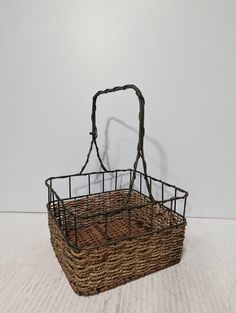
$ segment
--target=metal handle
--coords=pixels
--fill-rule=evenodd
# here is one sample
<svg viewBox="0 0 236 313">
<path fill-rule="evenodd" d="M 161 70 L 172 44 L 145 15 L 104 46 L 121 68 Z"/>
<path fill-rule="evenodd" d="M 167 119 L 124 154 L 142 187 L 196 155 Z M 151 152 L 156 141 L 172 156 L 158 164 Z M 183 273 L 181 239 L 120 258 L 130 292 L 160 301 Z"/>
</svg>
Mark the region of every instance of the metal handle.
<svg viewBox="0 0 236 313">
<path fill-rule="evenodd" d="M 150 198 L 154 203 L 155 201 L 152 195 L 151 190 L 150 184 L 147 175 L 147 168 L 145 158 L 144 159 L 143 143 L 145 131 L 144 124 L 144 110 L 145 100 L 139 88 L 132 84 L 126 84 L 128 85 L 114 87 L 99 91 L 93 96 L 92 109 L 91 119 L 92 121 L 92 132 L 90 132 L 92 139 L 86 161 L 80 172 L 81 174 L 87 166 L 89 160 L 93 145 L 94 144 L 97 152 L 97 156 L 104 171 L 108 171 L 107 170 L 103 163 L 101 158 L 96 140 L 98 136 L 97 134 L 96 117 L 96 108 L 97 108 L 96 104 L 98 96 L 100 95 L 127 89 L 133 89 L 138 97 L 139 103 L 139 138 L 137 146 L 137 153 L 133 168 L 134 169 L 132 177 L 130 183 L 128 196 L 125 202 L 126 204 L 129 198 L 136 176 L 136 172 L 139 158 L 141 157 L 143 164 L 144 171 L 144 175 L 146 183 Z"/>
<path fill-rule="evenodd" d="M 138 98 L 139 102 L 139 140 L 138 147 L 139 149 L 143 147 L 143 141 L 145 129 L 144 128 L 144 110 L 145 100 L 139 88 L 134 85 L 130 84 L 122 86 L 119 86 L 112 88 L 99 91 L 93 96 L 92 113 L 91 117 L 92 123 L 92 131 L 90 134 L 96 139 L 98 135 L 97 133 L 96 118 L 96 108 L 97 108 L 96 104 L 98 96 L 109 93 L 129 89 L 133 89 L 135 92 Z"/>
</svg>

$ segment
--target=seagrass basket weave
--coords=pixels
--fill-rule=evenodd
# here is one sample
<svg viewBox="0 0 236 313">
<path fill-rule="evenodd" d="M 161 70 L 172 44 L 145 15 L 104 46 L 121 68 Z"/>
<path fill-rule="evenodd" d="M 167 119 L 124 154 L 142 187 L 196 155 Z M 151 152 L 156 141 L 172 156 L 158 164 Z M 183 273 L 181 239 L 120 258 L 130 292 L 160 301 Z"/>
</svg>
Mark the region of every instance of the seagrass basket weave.
<svg viewBox="0 0 236 313">
<path fill-rule="evenodd" d="M 51 177 L 46 180 L 46 185 L 48 189 L 48 202 L 47 207 L 51 242 L 57 258 L 74 291 L 81 295 L 92 295 L 115 287 L 178 263 L 181 258 L 186 222 L 185 215 L 186 201 L 188 193 L 182 189 L 147 175 L 147 168 L 143 150 L 144 130 L 144 98 L 140 90 L 135 85 L 127 85 L 120 87 L 116 87 L 97 92 L 93 97 L 92 112 L 92 139 L 86 161 L 79 174 Z M 96 110 L 96 102 L 99 95 L 133 88 L 139 100 L 139 135 L 136 158 L 132 169 L 125 169 L 107 170 L 101 158 L 97 143 Z M 83 173 L 89 161 L 94 146 L 98 159 L 101 165 L 102 171 Z M 141 158 L 143 166 L 143 173 L 137 170 L 138 162 Z"/>
</svg>

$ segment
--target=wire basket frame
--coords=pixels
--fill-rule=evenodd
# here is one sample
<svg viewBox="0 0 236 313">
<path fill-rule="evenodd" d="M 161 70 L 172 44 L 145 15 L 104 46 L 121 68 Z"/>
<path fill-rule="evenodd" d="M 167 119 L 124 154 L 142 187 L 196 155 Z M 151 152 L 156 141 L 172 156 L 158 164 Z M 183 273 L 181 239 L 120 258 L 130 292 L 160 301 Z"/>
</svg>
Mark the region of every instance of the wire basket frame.
<svg viewBox="0 0 236 313">
<path fill-rule="evenodd" d="M 156 192 L 158 195 L 154 205 L 150 200 L 147 194 L 143 189 L 144 174 L 137 170 L 136 173 L 139 177 L 139 187 L 132 190 L 134 194 L 140 195 L 141 203 L 122 206 L 122 202 L 117 203 L 117 205 L 112 207 L 110 202 L 104 203 L 104 198 L 101 198 L 101 195 L 106 194 L 108 199 L 118 191 L 123 193 L 124 199 L 129 190 L 126 185 L 123 189 L 118 188 L 117 183 L 119 175 L 123 173 L 128 173 L 131 179 L 133 173 L 133 169 L 126 169 L 103 172 L 95 172 L 54 177 L 47 179 L 46 183 L 48 187 L 48 208 L 49 212 L 53 217 L 60 228 L 63 235 L 68 244 L 79 251 L 81 247 L 78 240 L 79 228 L 89 223 L 96 222 L 100 217 L 100 224 L 103 224 L 103 233 L 101 229 L 101 239 L 98 245 L 110 244 L 114 243 L 108 235 L 109 223 L 109 218 L 112 216 L 119 218 L 119 216 L 126 216 L 127 226 L 127 232 L 115 241 L 130 239 L 143 235 L 142 231 L 139 235 L 134 235 L 131 222 L 133 212 L 146 208 L 153 211 L 149 216 L 150 220 L 150 227 L 145 229 L 145 234 L 164 230 L 185 223 L 186 200 L 188 195 L 187 192 L 180 188 L 147 175 L 150 182 L 150 186 L 154 186 Z M 87 194 L 73 195 L 73 189 L 72 178 L 86 176 L 88 190 Z M 53 183 L 58 180 L 64 180 L 67 184 L 68 189 L 66 197 L 60 198 L 53 187 Z M 101 186 L 101 192 L 91 192 L 91 175 L 96 175 Z M 106 174 L 113 174 L 113 187 L 105 189 Z M 161 212 L 168 214 L 167 223 L 161 223 Z M 95 210 L 93 210 L 93 202 L 95 196 L 98 203 Z M 165 191 L 168 187 L 168 193 Z M 157 222 L 159 218 L 160 223 Z"/>
<path fill-rule="evenodd" d="M 127 85 L 120 87 L 116 87 L 97 92 L 93 97 L 92 112 L 91 118 L 92 122 L 92 138 L 88 154 L 84 165 L 78 174 L 51 177 L 46 180 L 46 185 L 48 189 L 48 205 L 49 225 L 52 244 L 57 257 L 75 292 L 86 295 L 94 294 L 114 287 L 147 274 L 176 263 L 180 260 L 186 222 L 185 215 L 188 192 L 176 186 L 155 178 L 147 174 L 147 168 L 143 148 L 144 132 L 144 106 L 145 102 L 141 92 L 135 85 Z M 127 89 L 134 89 L 139 101 L 139 135 L 137 147 L 137 153 L 133 168 L 125 169 L 107 170 L 101 158 L 97 142 L 96 109 L 96 102 L 99 95 Z M 94 146 L 98 159 L 101 165 L 102 171 L 83 173 L 89 161 Z M 103 274 L 95 274 L 89 266 L 82 269 L 77 260 L 81 258 L 81 252 L 87 263 L 92 262 L 94 269 L 99 265 L 99 270 L 103 269 Z M 143 248 L 143 241 L 150 246 L 146 253 L 149 261 L 144 264 L 140 258 Z M 121 262 L 122 254 L 129 255 L 133 252 L 133 261 Z M 126 269 L 127 265 L 130 269 L 137 267 L 136 272 L 128 278 Z M 137 170 L 138 163 L 141 158 L 143 166 L 143 172 Z M 119 265 L 119 275 L 113 267 L 115 261 Z M 80 275 L 84 276 L 84 270 L 89 280 L 81 279 Z M 67 256 L 61 254 L 61 250 L 68 251 Z M 118 247 L 122 247 L 121 253 L 116 253 Z M 163 242 L 162 247 L 158 246 L 160 242 Z M 98 255 L 103 257 L 97 261 Z M 80 272 L 75 268 L 79 266 Z M 90 254 L 84 254 L 87 250 Z M 60 183 L 64 188 L 59 187 Z"/>
</svg>

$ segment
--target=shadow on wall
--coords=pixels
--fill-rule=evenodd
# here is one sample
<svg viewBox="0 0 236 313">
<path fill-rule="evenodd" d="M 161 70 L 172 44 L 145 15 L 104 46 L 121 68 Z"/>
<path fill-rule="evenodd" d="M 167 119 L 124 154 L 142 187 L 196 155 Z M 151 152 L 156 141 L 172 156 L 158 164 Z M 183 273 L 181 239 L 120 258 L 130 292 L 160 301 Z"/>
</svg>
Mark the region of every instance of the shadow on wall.
<svg viewBox="0 0 236 313">
<path fill-rule="evenodd" d="M 149 136 L 145 135 L 145 137 L 144 141 L 146 141 L 153 145 L 157 154 L 154 154 L 154 159 L 158 159 L 160 160 L 160 164 L 158 165 L 159 175 L 152 175 L 152 173 L 148 172 L 148 176 L 149 175 L 162 180 L 168 182 L 168 158 L 161 144 L 156 140 Z M 112 123 L 117 123 L 124 127 L 128 130 L 138 135 L 138 133 L 137 129 L 131 126 L 119 119 L 114 117 L 110 117 L 107 121 L 105 128 L 105 133 L 104 131 L 105 138 L 104 151 L 101 156 L 101 158 L 104 164 L 108 170 L 112 170 L 115 168 L 111 168 L 109 157 L 109 130 L 111 126 Z M 188 201 L 188 206 L 187 210 L 188 214 L 186 215 L 187 217 L 191 216 L 192 210 L 193 210 L 191 204 L 190 205 Z M 98 175 L 95 180 L 96 184 L 99 180 Z M 98 166 L 98 171 L 102 170 L 101 169 L 99 165 Z M 147 152 L 145 155 L 147 162 Z M 149 159 L 150 161 L 150 156 Z"/>
<path fill-rule="evenodd" d="M 109 156 L 109 130 L 111 126 L 112 123 L 117 123 L 121 125 L 130 131 L 134 133 L 138 134 L 138 131 L 133 127 L 129 125 L 121 120 L 114 117 L 110 117 L 107 121 L 104 134 L 105 134 L 105 138 L 104 151 L 101 157 L 104 164 L 107 168 L 108 170 L 112 170 L 110 163 Z M 145 135 L 145 140 L 152 144 L 155 148 L 160 157 L 160 165 L 159 170 L 160 170 L 159 174 L 160 174 L 158 178 L 165 180 L 167 176 L 167 167 L 168 161 L 167 156 L 161 144 L 156 140 L 150 137 Z"/>
<path fill-rule="evenodd" d="M 101 158 L 103 163 L 107 169 L 108 170 L 113 170 L 115 169 L 111 167 L 109 157 L 109 149 L 110 145 L 109 140 L 109 131 L 112 123 L 117 123 L 124 127 L 130 131 L 138 135 L 138 133 L 137 129 L 131 126 L 119 119 L 114 117 L 110 117 L 107 121 L 106 123 L 104 135 L 105 135 L 104 151 L 101 155 Z M 160 157 L 159 174 L 157 178 L 161 179 L 165 181 L 165 180 L 167 176 L 167 156 L 164 151 L 160 143 L 154 139 L 149 136 L 145 136 L 145 140 L 152 144 L 155 148 L 157 151 L 157 155 L 159 154 Z M 98 174 L 94 176 L 94 181 L 91 181 L 91 186 L 96 185 L 102 184 L 101 176 L 102 175 Z M 73 190 L 74 193 L 77 194 L 81 188 L 86 188 L 87 184 L 83 185 L 78 186 L 80 187 L 75 187 Z M 102 171 L 99 161 L 97 167 L 97 172 L 101 172 Z M 111 178 L 104 179 L 106 180 L 104 181 L 109 181 L 109 179 L 112 185 L 113 173 Z M 125 174 L 120 174 L 122 180 L 123 175 L 125 178 Z M 148 171 L 148 175 L 156 177 L 155 175 L 151 175 Z M 141 172 L 143 172 L 143 170 L 141 167 Z M 133 166 L 132 164 L 131 169 Z"/>
</svg>

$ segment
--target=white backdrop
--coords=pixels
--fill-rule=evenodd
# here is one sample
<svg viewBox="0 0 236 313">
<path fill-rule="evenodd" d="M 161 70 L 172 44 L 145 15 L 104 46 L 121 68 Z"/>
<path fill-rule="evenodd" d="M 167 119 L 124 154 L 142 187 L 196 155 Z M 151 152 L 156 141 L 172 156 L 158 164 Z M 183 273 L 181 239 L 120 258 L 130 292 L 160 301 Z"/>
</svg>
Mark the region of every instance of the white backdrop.
<svg viewBox="0 0 236 313">
<path fill-rule="evenodd" d="M 0 61 L 0 139 L 1 143 L 0 182 L 0 210 L 44 211 L 47 194 L 44 179 L 49 176 L 78 172 L 85 160 L 89 144 L 91 98 L 97 90 L 129 83 L 136 84 L 142 91 L 146 100 L 146 130 L 145 147 L 149 173 L 189 190 L 188 216 L 236 217 L 235 201 L 236 157 L 235 133 L 236 71 L 236 12 L 236 1 L 222 0 L 165 1 L 149 0 L 94 1 L 50 0 L 0 0 L 0 34 L 1 38 Z M 98 105 L 99 142 L 103 153 L 108 152 L 110 168 L 132 167 L 136 149 L 137 131 L 137 100 L 131 91 L 100 97 Z M 97 168 L 98 164 L 91 164 L 90 168 Z"/>
</svg>

